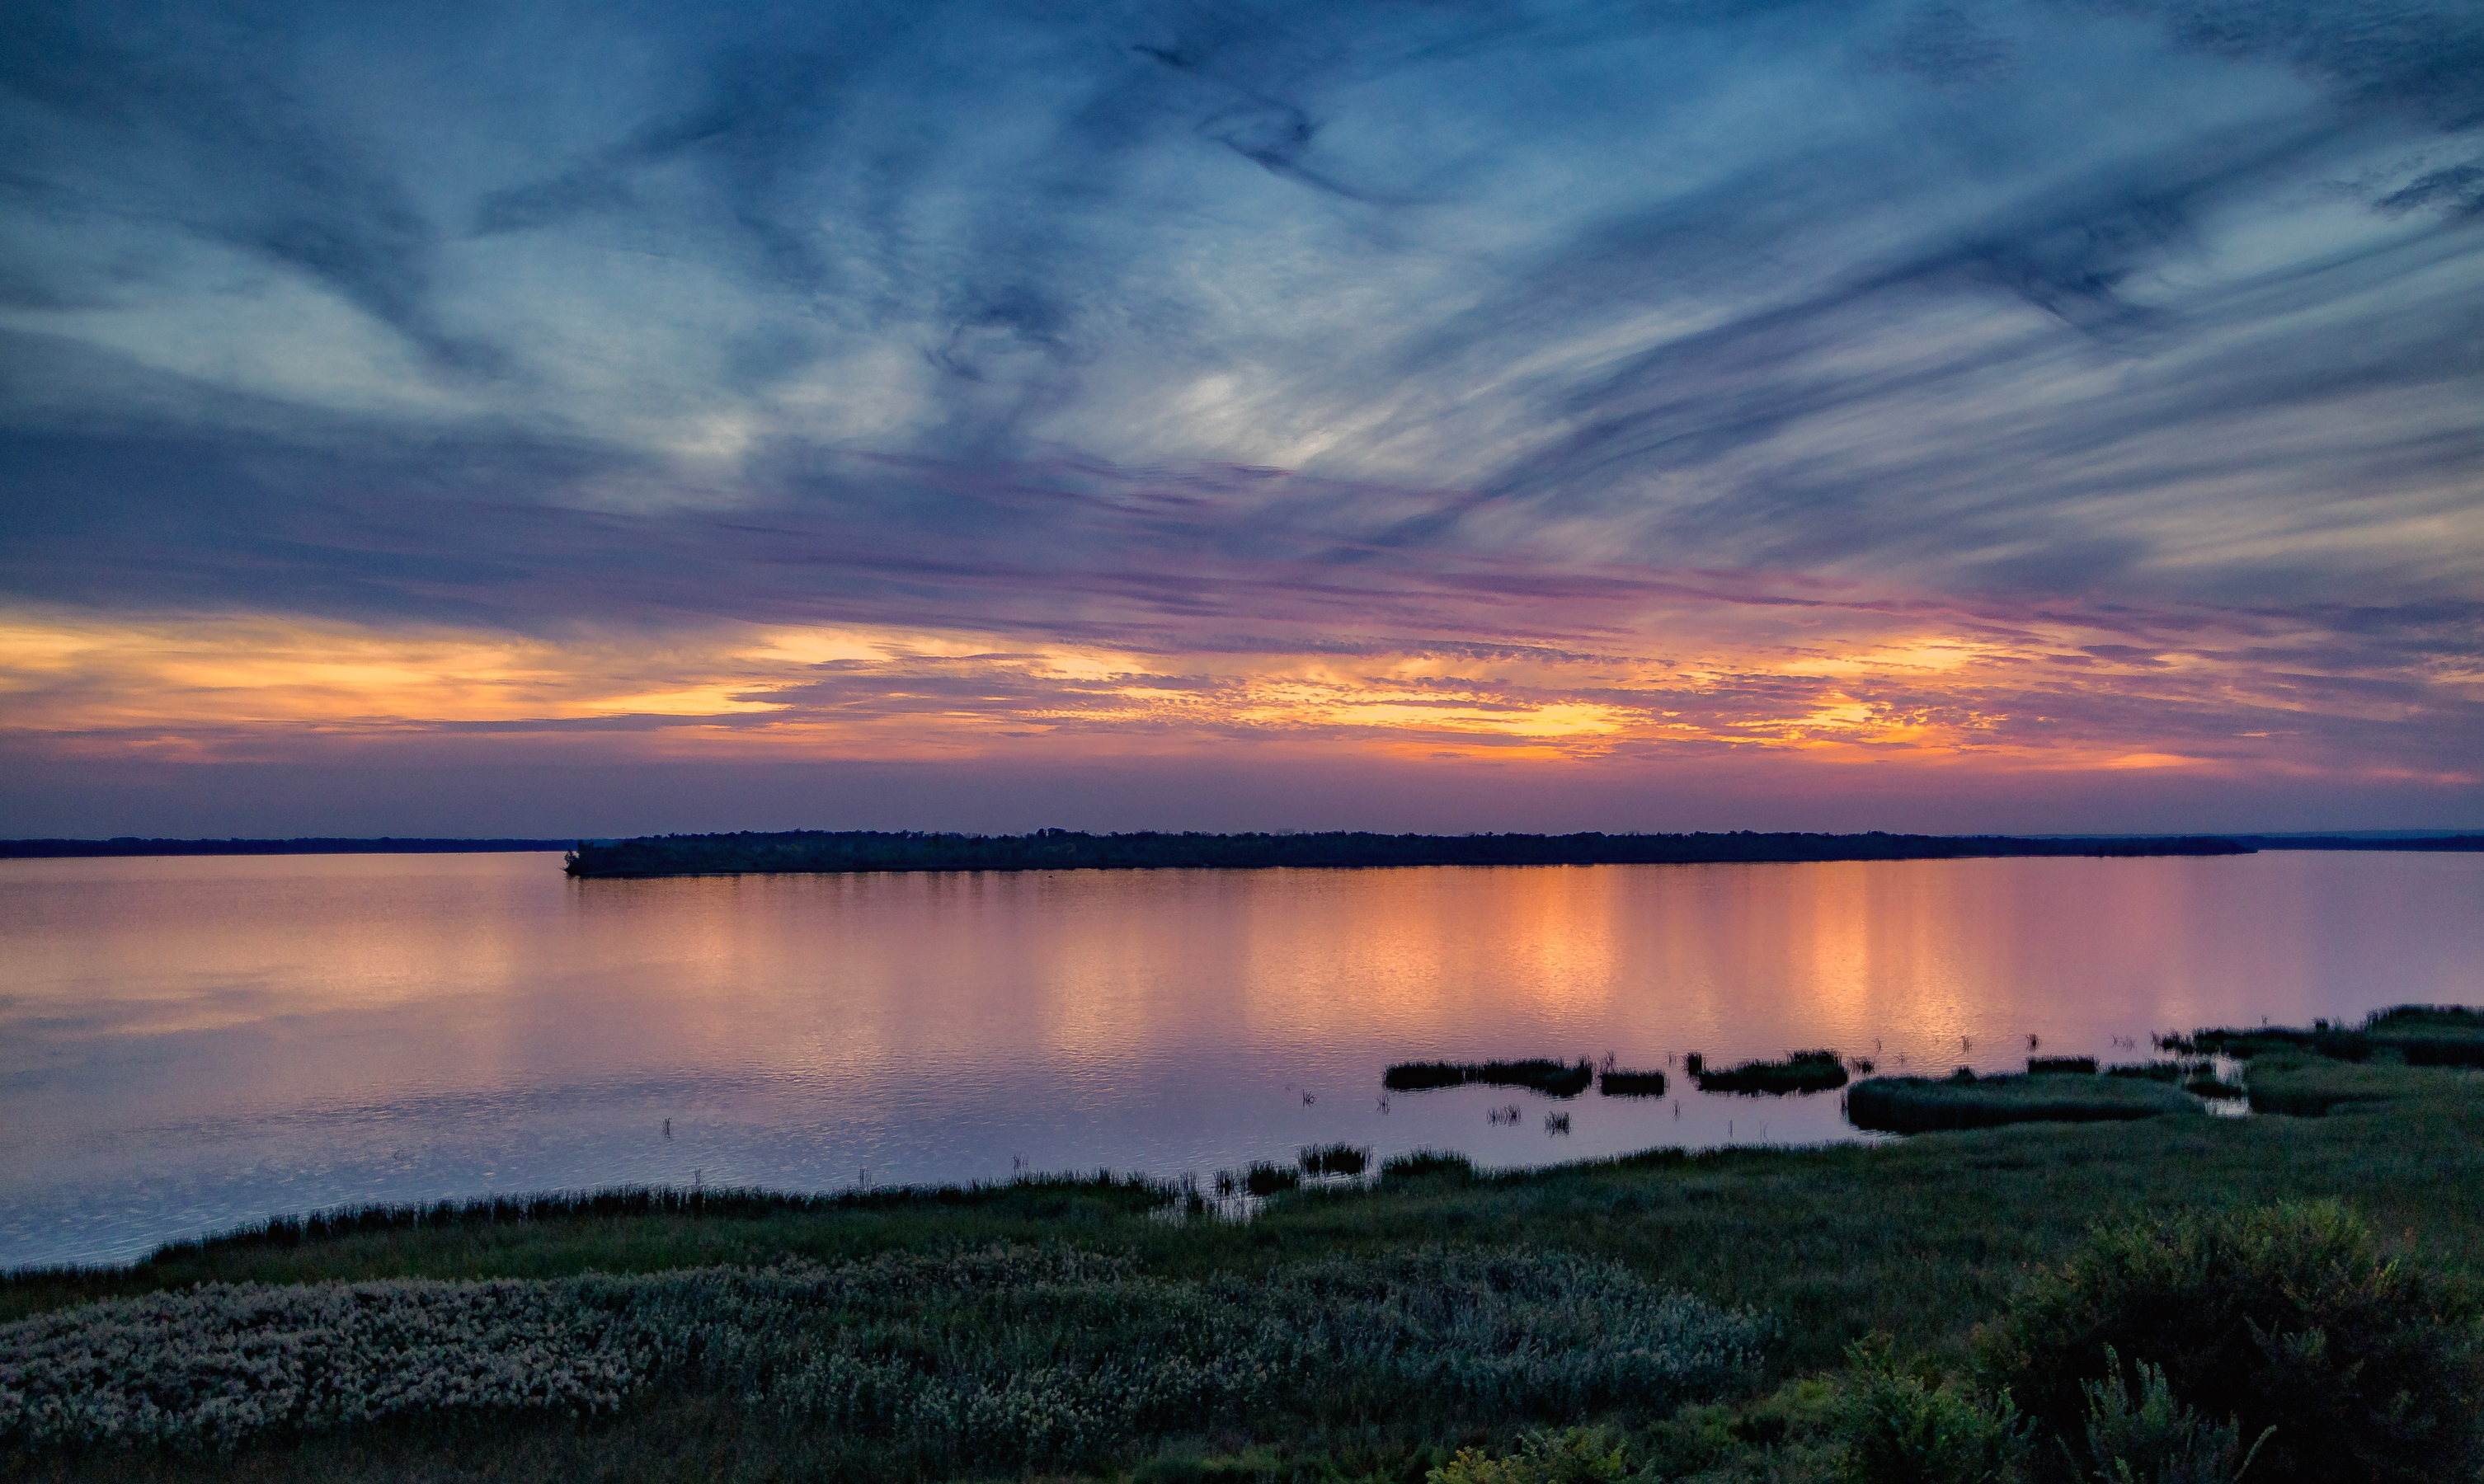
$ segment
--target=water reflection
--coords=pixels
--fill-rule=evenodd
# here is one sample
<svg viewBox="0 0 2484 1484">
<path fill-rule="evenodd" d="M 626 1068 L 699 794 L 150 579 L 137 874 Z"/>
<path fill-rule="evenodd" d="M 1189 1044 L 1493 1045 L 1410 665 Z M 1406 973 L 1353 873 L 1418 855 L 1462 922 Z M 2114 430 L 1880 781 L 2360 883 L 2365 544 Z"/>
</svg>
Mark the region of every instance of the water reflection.
<svg viewBox="0 0 2484 1484">
<path fill-rule="evenodd" d="M 1715 1067 L 1826 1047 L 1890 1071 L 2012 1070 L 2041 1051 L 2127 1061 L 2152 1031 L 2206 1024 L 2345 1018 L 2398 1001 L 2484 999 L 2484 861 L 2472 856 L 2277 854 L 2245 857 L 1634 867 L 826 877 L 570 882 L 552 856 L 351 856 L 0 862 L 0 1263 L 129 1255 L 163 1236 L 322 1204 L 638 1181 L 836 1188 L 1102 1167 L 1203 1176 L 1310 1147 L 1459 1149 L 1491 1167 L 1680 1144 L 1850 1138 L 1831 1094 L 1756 1106 L 1679 1081 L 1667 1096 L 1580 1098 L 1565 1135 L 1504 1088 L 1467 1086 L 1389 1099 L 1379 1074 L 1393 1062 L 1542 1059 L 1660 1070 L 1697 1050 Z"/>
</svg>

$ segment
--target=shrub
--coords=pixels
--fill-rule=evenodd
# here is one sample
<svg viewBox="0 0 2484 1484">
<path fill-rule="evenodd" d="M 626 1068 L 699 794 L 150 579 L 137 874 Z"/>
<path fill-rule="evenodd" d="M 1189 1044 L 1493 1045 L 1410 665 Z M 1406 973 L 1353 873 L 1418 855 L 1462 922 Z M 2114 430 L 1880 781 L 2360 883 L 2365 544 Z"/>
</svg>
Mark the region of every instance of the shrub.
<svg viewBox="0 0 2484 1484">
<path fill-rule="evenodd" d="M 1841 1420 L 1848 1440 L 1843 1476 L 1852 1484 L 1999 1484 L 2027 1452 L 2027 1427 L 2006 1390 L 1988 1402 L 1956 1381 L 1932 1382 L 1896 1367 L 1885 1355 L 1858 1346 L 1849 1350 L 1855 1368 Z"/>
<path fill-rule="evenodd" d="M 1495 1459 L 1473 1449 L 1461 1450 L 1448 1465 L 1427 1471 L 1427 1484 L 1600 1484 L 1630 1478 L 1623 1442 L 1604 1429 L 1571 1428 L 1557 1435 L 1538 1434 L 1527 1438 L 1519 1452 Z"/>
<path fill-rule="evenodd" d="M 2093 1484 L 2236 1484 L 2274 1431 L 2264 1429 L 2248 1449 L 2242 1445 L 2236 1423 L 2213 1424 L 2175 1400 L 2160 1367 L 2139 1362 L 2136 1367 L 2141 1384 L 2136 1391 L 2126 1383 L 2119 1358 L 2108 1348 L 2106 1380 L 2083 1385 L 2089 1412 L 2080 1447 L 2069 1448 L 2071 1460 Z"/>
<path fill-rule="evenodd" d="M 2254 1484 L 2471 1480 L 2484 1452 L 2484 1369 L 2473 1317 L 2400 1263 L 2382 1259 L 2361 1221 L 2333 1202 L 2284 1205 L 2096 1231 L 2065 1265 L 2038 1274 L 2003 1319 L 1980 1336 L 1986 1376 L 2007 1386 L 2049 1432 L 2079 1439 L 2089 1418 L 2088 1384 L 2117 1379 L 2126 1394 L 2147 1389 L 2142 1365 L 2159 1366 L 2170 1396 L 2207 1417 L 2232 1417 L 2246 1439 L 2275 1428 L 2254 1465 Z"/>
</svg>

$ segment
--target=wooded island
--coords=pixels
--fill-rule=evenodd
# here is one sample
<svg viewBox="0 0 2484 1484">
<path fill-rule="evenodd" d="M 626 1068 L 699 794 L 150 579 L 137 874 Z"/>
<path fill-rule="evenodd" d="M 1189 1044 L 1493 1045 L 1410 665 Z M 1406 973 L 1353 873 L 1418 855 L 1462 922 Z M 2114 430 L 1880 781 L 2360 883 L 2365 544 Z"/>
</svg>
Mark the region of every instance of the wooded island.
<svg viewBox="0 0 2484 1484">
<path fill-rule="evenodd" d="M 1105 834 L 1051 829 L 1021 835 L 974 835 L 923 832 L 803 831 L 662 836 L 579 845 L 568 856 L 567 872 L 581 877 L 638 877 L 693 875 L 886 871 L 1433 866 L 1437 865 L 1667 864 L 1935 859 L 2008 856 L 2145 856 L 2249 854 L 2252 846 L 2212 836 L 2039 838 L 1996 836 L 1790 833 L 1390 835 L 1365 832 L 1259 833 L 1143 832 Z"/>
</svg>

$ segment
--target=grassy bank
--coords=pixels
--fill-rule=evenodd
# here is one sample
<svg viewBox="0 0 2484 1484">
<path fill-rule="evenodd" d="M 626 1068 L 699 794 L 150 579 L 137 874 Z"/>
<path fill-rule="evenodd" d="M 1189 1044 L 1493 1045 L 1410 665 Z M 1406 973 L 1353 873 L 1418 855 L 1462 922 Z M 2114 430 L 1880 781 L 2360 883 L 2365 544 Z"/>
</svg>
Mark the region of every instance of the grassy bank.
<svg viewBox="0 0 2484 1484">
<path fill-rule="evenodd" d="M 14 1460 L 13 1477 L 94 1479 L 940 1477 L 1013 1475 L 1058 1466 L 1099 1477 L 1205 1477 L 1209 1459 L 1229 1477 L 1420 1478 L 1458 1446 L 1515 1447 L 1524 1429 L 1550 1421 L 1601 1420 L 1704 1478 L 1825 1478 L 1825 1453 L 1806 1444 L 1823 1387 L 1849 1386 L 1849 1346 L 1876 1334 L 1914 1366 L 1966 1372 L 1978 1329 L 2003 1312 L 2038 1269 L 2065 1261 L 2097 1223 L 2333 1197 L 2362 1216 L 2388 1255 L 2457 1283 L 2484 1271 L 2484 1104 L 2473 1073 L 2357 1066 L 2359 1093 L 2393 1076 L 2389 1097 L 2333 1103 L 2327 1116 L 2040 1125 L 1924 1136 L 1880 1147 L 1658 1154 L 1488 1178 L 1443 1160 L 1367 1190 L 1283 1192 L 1252 1223 L 1182 1218 L 1164 1191 L 1119 1179 L 1052 1180 L 946 1193 L 887 1192 L 811 1202 L 731 1198 L 465 1212 L 269 1232 L 176 1248 L 123 1271 L 14 1275 L 0 1284 L 0 1315 L 58 1313 L 85 1301 L 229 1282 L 662 1275 L 718 1269 L 849 1273 L 853 1263 L 957 1263 L 1002 1247 L 1056 1268 L 904 1311 L 854 1309 L 850 1321 L 950 1378 L 958 1396 L 1042 1357 L 1190 1356 L 1191 1336 L 1240 1326 L 1193 1361 L 1255 1344 L 1316 1380 L 1354 1336 L 1300 1327 L 1342 1291 L 1376 1316 L 1475 1288 L 1441 1263 L 1552 1260 L 1533 1281 L 1649 1306 L 1677 1290 L 1712 1312 L 1763 1314 L 1773 1333 L 1759 1371 L 1712 1402 L 1623 1386 L 1547 1406 L 1540 1391 L 1399 1386 L 1385 1367 L 1258 1396 L 1228 1378 L 1082 1452 L 974 1464 L 965 1453 L 877 1454 L 860 1445 L 897 1423 L 790 1424 L 715 1378 L 643 1390 L 608 1409 L 447 1424 L 373 1423 L 331 1437 L 254 1445 L 230 1458 L 109 1451 Z M 866 1376 L 838 1397 L 870 1396 Z"/>
</svg>

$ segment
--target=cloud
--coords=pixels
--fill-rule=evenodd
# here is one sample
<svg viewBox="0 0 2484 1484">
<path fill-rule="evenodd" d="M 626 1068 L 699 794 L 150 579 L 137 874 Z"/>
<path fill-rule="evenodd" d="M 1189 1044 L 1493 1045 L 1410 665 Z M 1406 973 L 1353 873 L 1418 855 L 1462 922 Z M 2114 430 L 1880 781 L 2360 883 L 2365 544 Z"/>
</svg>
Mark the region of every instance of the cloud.
<svg viewBox="0 0 2484 1484">
<path fill-rule="evenodd" d="M 927 723 L 1085 738 L 1303 736 L 1627 755 L 1821 745 L 2472 773 L 2484 474 L 2476 307 L 2484 298 L 2484 24 L 2466 7 L 2066 0 L 1391 6 L 1123 4 L 1076 13 L 959 3 L 800 10 L 449 11 L 78 4 L 33 21 L 0 67 L 0 598 L 43 630 L 327 635 L 320 645 L 541 646 L 546 710 L 400 697 L 371 724 L 685 740 L 632 696 L 711 697 L 719 745 L 761 747 Z M 1109 655 L 1144 685 L 955 654 L 810 671 L 735 658 L 750 630 L 964 635 L 989 655 Z M 57 730 L 153 673 L 145 643 L 75 687 L 40 689 Z"/>
</svg>

